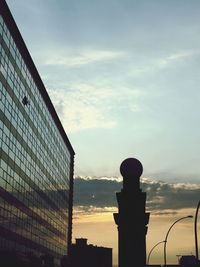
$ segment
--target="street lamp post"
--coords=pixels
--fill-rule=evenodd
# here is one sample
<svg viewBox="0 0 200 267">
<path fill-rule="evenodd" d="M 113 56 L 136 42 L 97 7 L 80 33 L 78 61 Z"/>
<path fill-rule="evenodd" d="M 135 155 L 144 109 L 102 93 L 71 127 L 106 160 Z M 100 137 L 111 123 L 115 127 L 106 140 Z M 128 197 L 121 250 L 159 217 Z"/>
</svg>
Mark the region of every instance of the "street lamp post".
<svg viewBox="0 0 200 267">
<path fill-rule="evenodd" d="M 149 262 L 151 254 L 156 247 L 160 244 L 165 242 L 165 240 L 158 242 L 157 244 L 153 246 L 148 255 L 147 261 L 147 265 L 149 265 Z"/>
<path fill-rule="evenodd" d="M 200 205 L 200 201 L 199 200 L 197 207 L 195 217 L 194 227 L 195 237 L 195 245 L 196 255 L 196 259 L 197 263 L 199 263 L 199 259 L 198 246 L 197 230 L 197 225 L 198 213 Z"/>
<path fill-rule="evenodd" d="M 169 233 L 173 226 L 180 221 L 187 218 L 193 218 L 193 216 L 189 215 L 190 216 L 183 217 L 177 220 L 172 224 L 167 232 L 166 236 L 164 242 L 165 240 L 164 245 L 164 266 L 166 266 L 167 265 L 166 254 L 167 241 Z"/>
</svg>

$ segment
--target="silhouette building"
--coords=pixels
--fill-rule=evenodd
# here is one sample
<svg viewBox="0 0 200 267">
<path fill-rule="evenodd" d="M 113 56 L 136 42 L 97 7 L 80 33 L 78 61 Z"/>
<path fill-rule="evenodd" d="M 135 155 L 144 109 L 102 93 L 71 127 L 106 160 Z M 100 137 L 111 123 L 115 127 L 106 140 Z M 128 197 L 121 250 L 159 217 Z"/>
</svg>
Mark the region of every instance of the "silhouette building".
<svg viewBox="0 0 200 267">
<path fill-rule="evenodd" d="M 74 151 L 63 128 L 46 90 L 7 5 L 4 0 L 0 0 L 0 251 L 13 251 L 21 253 L 31 253 L 39 257 L 43 255 L 43 259 L 48 256 L 53 259 L 55 266 L 59 266 L 61 256 L 67 255 L 71 242 L 72 214 L 72 202 Z"/>
<path fill-rule="evenodd" d="M 76 243 L 72 244 L 70 262 L 70 266 L 75 267 L 81 267 L 85 266 L 90 267 L 112 267 L 112 248 L 99 247 L 92 245 L 88 245 L 87 243 L 87 239 L 83 238 L 78 238 L 80 239 L 76 239 Z"/>
<path fill-rule="evenodd" d="M 193 255 L 182 255 L 179 261 L 179 265 L 183 267 L 187 267 L 200 266 L 200 263 L 198 263 L 196 257 Z"/>
<path fill-rule="evenodd" d="M 118 225 L 118 241 L 119 267 L 134 267 L 132 266 L 142 267 L 146 266 L 146 242 L 147 226 L 149 219 L 149 213 L 145 213 L 146 193 L 141 191 L 140 187 L 140 183 L 139 179 L 143 171 L 142 163 L 134 158 L 130 158 L 123 161 L 120 167 L 120 171 L 123 177 L 123 187 L 121 192 L 116 193 L 118 204 L 118 213 L 114 214 L 115 223 Z"/>
</svg>

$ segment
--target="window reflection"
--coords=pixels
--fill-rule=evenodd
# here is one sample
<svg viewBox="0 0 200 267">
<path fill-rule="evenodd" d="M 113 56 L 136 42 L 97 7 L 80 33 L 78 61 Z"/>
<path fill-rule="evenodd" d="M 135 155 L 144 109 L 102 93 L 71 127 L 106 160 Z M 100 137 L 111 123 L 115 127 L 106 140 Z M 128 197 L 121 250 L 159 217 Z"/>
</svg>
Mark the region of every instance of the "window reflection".
<svg viewBox="0 0 200 267">
<path fill-rule="evenodd" d="M 68 230 L 69 184 L 71 155 L 37 87 L 8 29 L 0 15 L 0 96 L 1 100 L 0 111 L 0 118 L 1 122 L 0 133 L 0 147 L 1 151 L 0 172 L 0 247 L 17 248 L 23 251 L 27 250 L 26 242 L 29 240 L 29 248 L 37 254 L 36 246 L 40 247 L 40 251 L 46 253 L 51 253 L 54 255 L 66 255 L 67 247 Z M 24 106 L 23 101 L 25 96 L 28 100 L 28 104 Z"/>
</svg>

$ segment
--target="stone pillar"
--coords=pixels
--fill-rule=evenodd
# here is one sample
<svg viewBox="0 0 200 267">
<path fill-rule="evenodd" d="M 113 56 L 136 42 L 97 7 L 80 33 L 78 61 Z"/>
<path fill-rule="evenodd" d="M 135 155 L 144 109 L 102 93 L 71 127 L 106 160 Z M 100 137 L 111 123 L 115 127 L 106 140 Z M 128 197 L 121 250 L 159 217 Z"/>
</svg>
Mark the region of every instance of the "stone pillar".
<svg viewBox="0 0 200 267">
<path fill-rule="evenodd" d="M 118 226 L 118 241 L 119 267 L 142 267 L 146 266 L 146 242 L 147 226 L 149 219 L 149 213 L 145 213 L 146 197 L 146 193 L 140 189 L 140 177 L 143 171 L 143 167 L 139 160 L 132 158 L 128 158 L 122 162 L 120 167 L 120 171 L 123 177 L 123 187 L 121 192 L 116 193 L 117 200 L 118 204 L 118 213 L 114 213 L 114 218 L 115 222 Z"/>
</svg>

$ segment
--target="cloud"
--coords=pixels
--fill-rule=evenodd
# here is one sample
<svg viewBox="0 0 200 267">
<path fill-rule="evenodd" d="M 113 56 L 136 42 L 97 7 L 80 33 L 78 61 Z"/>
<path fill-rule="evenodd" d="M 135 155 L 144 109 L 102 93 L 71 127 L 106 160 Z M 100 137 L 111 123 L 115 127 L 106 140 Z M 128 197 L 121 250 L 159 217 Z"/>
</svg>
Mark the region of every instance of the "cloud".
<svg viewBox="0 0 200 267">
<path fill-rule="evenodd" d="M 74 182 L 74 205 L 77 206 L 81 205 L 82 206 L 93 206 L 102 208 L 105 207 L 109 207 L 116 206 L 116 197 L 115 192 L 120 191 L 121 187 L 121 182 L 118 182 L 114 180 L 96 179 L 86 179 L 76 178 Z"/>
<path fill-rule="evenodd" d="M 141 187 L 144 192 L 147 192 L 147 209 L 157 215 L 171 214 L 171 215 L 176 213 L 178 209 L 195 208 L 200 196 L 200 184 L 181 183 L 169 184 L 159 181 L 155 181 L 144 177 L 141 181 Z M 100 208 L 107 207 L 117 207 L 116 192 L 121 191 L 122 186 L 122 182 L 112 176 L 111 180 L 102 178 L 86 179 L 81 178 L 77 177 L 74 184 L 74 205 L 79 206 L 90 207 L 86 209 L 91 211 L 91 207 L 96 207 Z"/>
<path fill-rule="evenodd" d="M 153 215 L 156 216 L 167 216 L 165 215 L 172 216 L 176 215 L 179 213 L 177 211 L 167 210 L 165 211 L 157 211 L 159 212 L 154 211 Z"/>
<path fill-rule="evenodd" d="M 113 217 L 113 213 L 117 212 L 117 208 L 115 207 L 104 207 L 86 206 L 74 206 L 73 211 L 73 223 L 82 221 L 81 222 L 81 223 L 86 222 L 91 222 L 98 221 L 98 223 L 101 222 L 110 221 Z M 103 213 L 103 217 L 102 215 Z"/>
<path fill-rule="evenodd" d="M 155 64 L 156 67 L 162 68 L 170 66 L 172 64 L 191 59 L 192 58 L 195 56 L 199 56 L 200 55 L 200 51 L 180 51 L 182 52 L 178 52 L 165 57 L 158 60 L 157 61 Z"/>
<path fill-rule="evenodd" d="M 100 61 L 105 61 L 117 59 L 122 57 L 126 54 L 124 52 L 120 52 L 103 50 L 88 50 L 74 53 L 76 52 L 66 53 L 62 53 L 61 51 L 60 55 L 54 56 L 52 58 L 52 54 L 51 52 L 51 56 L 46 58 L 45 63 L 47 65 L 61 65 L 67 67 L 74 67 L 89 64 Z M 59 54 L 59 53 L 60 52 L 56 53 Z"/>
<path fill-rule="evenodd" d="M 109 129 L 114 128 L 117 124 L 116 118 L 111 115 L 112 110 L 118 110 L 124 108 L 128 108 L 132 112 L 137 112 L 140 110 L 137 104 L 138 97 L 142 96 L 142 92 L 136 88 L 131 88 L 133 89 L 127 87 L 117 88 L 114 89 L 110 87 L 87 84 L 82 84 L 78 83 L 70 86 L 69 90 L 54 90 L 50 89 L 48 91 L 55 107 L 58 113 L 67 132 L 74 132 L 79 131 L 84 129 L 103 128 Z"/>
<path fill-rule="evenodd" d="M 84 129 L 101 128 L 105 128 L 109 129 L 116 126 L 116 121 L 108 116 L 107 115 L 107 109 L 103 107 L 99 107 L 94 103 L 98 100 L 93 99 L 93 94 L 90 95 L 88 89 L 84 92 L 83 88 L 77 88 L 77 86 L 75 91 L 55 90 L 49 90 L 50 95 L 54 105 L 62 121 L 62 123 L 67 132 L 74 132 L 79 131 Z"/>
<path fill-rule="evenodd" d="M 147 205 L 150 210 L 163 210 L 174 209 L 174 210 L 186 208 L 194 208 L 197 203 L 199 199 L 200 193 L 200 184 L 188 183 L 169 183 L 147 179 L 147 180 L 142 183 L 142 186 L 143 190 L 147 192 Z"/>
<path fill-rule="evenodd" d="M 167 54 L 168 55 L 156 55 L 153 57 L 149 56 L 147 61 L 147 58 L 143 61 L 137 61 L 134 66 L 135 67 L 130 67 L 129 76 L 139 77 L 145 74 L 151 74 L 155 72 L 156 73 L 159 71 L 163 71 L 167 68 L 171 67 L 174 65 L 178 65 L 179 63 L 179 67 L 186 62 L 200 56 L 200 51 L 198 50 L 184 50 L 182 51 L 177 51 L 173 53 L 172 52 Z"/>
</svg>

